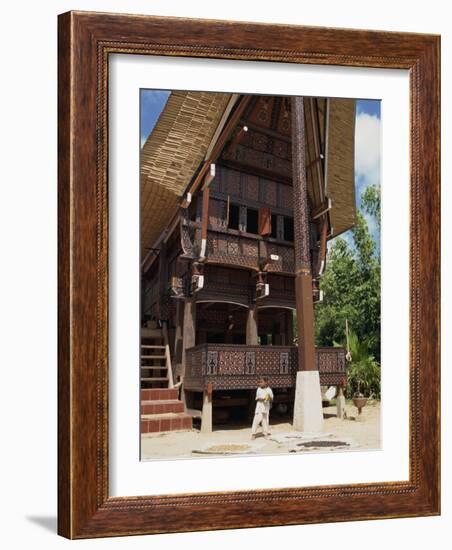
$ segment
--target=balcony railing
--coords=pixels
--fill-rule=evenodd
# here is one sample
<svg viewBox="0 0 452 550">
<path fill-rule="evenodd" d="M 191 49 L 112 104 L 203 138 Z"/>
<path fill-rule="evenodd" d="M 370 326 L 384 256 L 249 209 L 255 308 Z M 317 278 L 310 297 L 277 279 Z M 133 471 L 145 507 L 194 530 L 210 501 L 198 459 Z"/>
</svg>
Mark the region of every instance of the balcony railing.
<svg viewBox="0 0 452 550">
<path fill-rule="evenodd" d="M 201 391 L 207 388 L 208 384 L 212 384 L 212 390 L 239 389 L 251 389 L 256 387 L 259 380 L 262 376 L 267 376 L 270 386 L 287 388 L 294 387 L 298 364 L 298 348 L 294 346 L 280 346 L 212 344 L 204 344 L 187 349 L 184 383 L 186 390 Z M 346 369 L 345 350 L 341 348 L 316 348 L 316 355 L 317 367 L 319 371 L 321 385 L 346 385 Z"/>
<path fill-rule="evenodd" d="M 251 269 L 259 270 L 262 262 L 273 257 L 267 265 L 266 271 L 273 273 L 294 273 L 294 252 L 293 245 L 288 242 L 263 237 L 255 234 L 214 226 L 209 226 L 207 234 L 206 259 L 211 263 L 235 266 Z M 201 249 L 201 238 L 200 223 L 188 220 L 184 220 L 181 231 L 182 247 L 185 256 L 196 259 Z M 263 242 L 267 247 L 266 253 L 268 257 L 264 257 Z"/>
</svg>

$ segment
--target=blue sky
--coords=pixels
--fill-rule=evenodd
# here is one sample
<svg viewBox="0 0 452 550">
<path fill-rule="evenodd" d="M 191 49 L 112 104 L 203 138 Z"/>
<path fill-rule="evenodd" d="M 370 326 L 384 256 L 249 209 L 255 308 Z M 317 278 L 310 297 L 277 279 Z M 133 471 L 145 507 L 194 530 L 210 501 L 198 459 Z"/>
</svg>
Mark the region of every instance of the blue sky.
<svg viewBox="0 0 452 550">
<path fill-rule="evenodd" d="M 357 207 L 361 208 L 361 197 L 364 190 L 370 185 L 380 184 L 380 168 L 381 146 L 380 142 L 381 128 L 381 102 L 377 100 L 358 99 L 356 106 L 355 158 L 355 186 Z M 140 94 L 140 105 L 141 109 L 140 118 L 141 146 L 143 145 L 156 123 L 169 95 L 168 91 L 141 89 Z M 379 234 L 374 220 L 364 213 L 372 234 L 379 245 Z M 351 235 L 346 233 L 342 235 L 351 243 Z"/>
<path fill-rule="evenodd" d="M 170 93 L 169 91 L 154 90 L 140 89 L 140 127 L 141 147 L 144 143 L 154 127 Z"/>
<path fill-rule="evenodd" d="M 381 143 L 381 101 L 377 100 L 357 100 L 355 136 L 355 181 L 356 203 L 359 209 L 361 206 L 361 198 L 364 191 L 369 185 L 380 185 Z M 363 211 L 370 231 L 377 243 L 377 247 L 379 250 L 380 240 L 380 235 L 375 220 Z M 351 236 L 346 234 L 344 236 L 351 244 Z"/>
</svg>

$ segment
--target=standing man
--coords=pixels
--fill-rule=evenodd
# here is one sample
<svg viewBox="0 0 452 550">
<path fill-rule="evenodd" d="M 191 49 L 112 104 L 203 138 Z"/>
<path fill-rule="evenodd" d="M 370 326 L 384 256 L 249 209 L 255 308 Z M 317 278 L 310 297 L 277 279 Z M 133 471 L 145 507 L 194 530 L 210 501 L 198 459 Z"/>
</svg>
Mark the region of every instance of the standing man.
<svg viewBox="0 0 452 550">
<path fill-rule="evenodd" d="M 271 389 L 268 385 L 268 379 L 264 377 L 260 379 L 256 394 L 256 405 L 254 418 L 252 426 L 252 439 L 256 438 L 257 429 L 259 425 L 262 425 L 262 430 L 265 437 L 269 436 L 269 414 L 273 398 L 273 393 Z"/>
</svg>

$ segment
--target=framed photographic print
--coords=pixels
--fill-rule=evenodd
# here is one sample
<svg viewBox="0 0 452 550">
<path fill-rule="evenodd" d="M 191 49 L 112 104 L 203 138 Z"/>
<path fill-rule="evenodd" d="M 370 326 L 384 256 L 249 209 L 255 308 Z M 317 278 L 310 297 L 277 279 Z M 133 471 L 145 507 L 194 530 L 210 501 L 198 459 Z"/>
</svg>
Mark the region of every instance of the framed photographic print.
<svg viewBox="0 0 452 550">
<path fill-rule="evenodd" d="M 59 534 L 78 538 L 415 516 L 439 514 L 439 45 L 439 36 L 81 12 L 70 12 L 59 16 Z"/>
</svg>

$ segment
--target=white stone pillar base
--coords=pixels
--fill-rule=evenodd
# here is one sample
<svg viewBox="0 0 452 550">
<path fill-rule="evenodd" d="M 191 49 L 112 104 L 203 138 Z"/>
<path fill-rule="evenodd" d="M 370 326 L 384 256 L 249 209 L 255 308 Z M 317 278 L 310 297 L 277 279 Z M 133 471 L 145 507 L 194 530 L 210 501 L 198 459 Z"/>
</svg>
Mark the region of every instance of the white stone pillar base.
<svg viewBox="0 0 452 550">
<path fill-rule="evenodd" d="M 212 395 L 205 391 L 204 390 L 203 397 L 203 401 L 201 423 L 201 433 L 211 433 L 213 428 L 212 423 Z"/>
<path fill-rule="evenodd" d="M 318 433 L 323 431 L 323 419 L 322 400 L 319 373 L 316 369 L 311 371 L 297 371 L 293 421 L 293 426 L 296 431 Z"/>
</svg>

